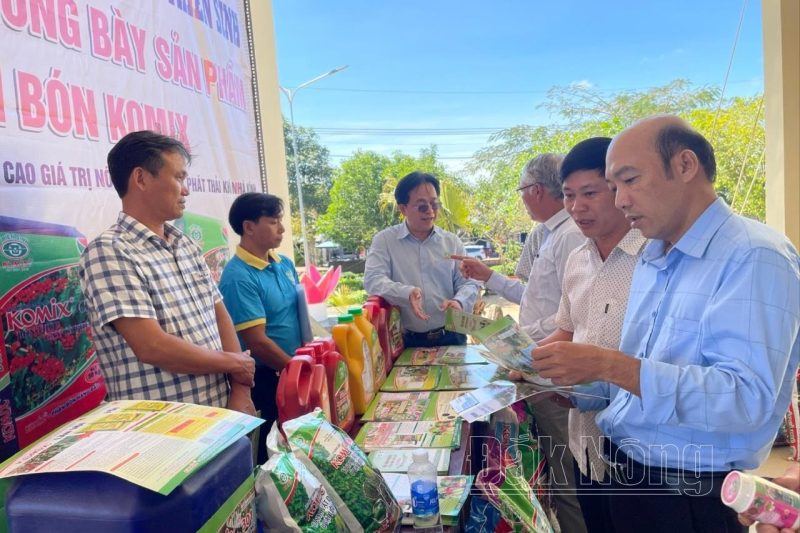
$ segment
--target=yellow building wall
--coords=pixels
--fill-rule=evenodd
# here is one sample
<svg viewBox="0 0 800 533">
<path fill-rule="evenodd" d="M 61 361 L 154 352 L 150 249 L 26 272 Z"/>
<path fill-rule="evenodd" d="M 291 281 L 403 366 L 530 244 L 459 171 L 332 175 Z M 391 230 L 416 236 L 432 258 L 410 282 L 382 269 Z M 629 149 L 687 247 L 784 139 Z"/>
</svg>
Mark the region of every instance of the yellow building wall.
<svg viewBox="0 0 800 533">
<path fill-rule="evenodd" d="M 767 224 L 786 234 L 796 247 L 800 250 L 800 0 L 762 0 L 762 17 L 764 46 L 766 151 L 765 155 L 766 175 L 766 218 Z"/>
</svg>

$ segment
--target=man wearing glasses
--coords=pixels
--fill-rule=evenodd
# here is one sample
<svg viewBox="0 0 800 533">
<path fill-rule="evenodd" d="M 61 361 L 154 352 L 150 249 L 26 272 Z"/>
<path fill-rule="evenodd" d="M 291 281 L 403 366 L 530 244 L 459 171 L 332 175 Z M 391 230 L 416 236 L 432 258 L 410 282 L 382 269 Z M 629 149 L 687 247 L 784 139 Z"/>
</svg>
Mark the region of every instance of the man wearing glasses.
<svg viewBox="0 0 800 533">
<path fill-rule="evenodd" d="M 487 287 L 510 301 L 520 304 L 519 325 L 537 343 L 557 330 L 556 316 L 562 296 L 562 282 L 565 273 L 567 259 L 571 252 L 585 241 L 585 237 L 564 207 L 562 188 L 559 172 L 562 156 L 550 153 L 538 155 L 528 162 L 522 172 L 517 190 L 529 215 L 538 224 L 528 239 L 535 239 L 532 244 L 532 261 L 527 285 L 495 272 L 478 260 L 466 257 L 459 257 L 462 273 L 467 277 L 485 282 Z M 568 448 L 568 426 L 569 408 L 552 402 L 540 402 L 533 407 L 540 438 L 540 444 L 550 466 L 553 486 L 559 488 L 553 494 L 561 530 L 571 533 L 579 533 L 587 531 L 576 495 L 572 456 Z"/>
<path fill-rule="evenodd" d="M 465 335 L 444 331 L 445 311 L 449 308 L 471 312 L 479 286 L 462 275 L 456 262 L 450 259 L 452 254 L 465 255 L 464 246 L 457 236 L 436 226 L 435 221 L 441 206 L 439 199 L 440 188 L 438 179 L 431 174 L 415 171 L 402 178 L 397 184 L 394 194 L 399 210 L 405 218 L 404 222 L 381 231 L 374 237 L 367 256 L 363 285 L 369 294 L 381 296 L 392 304 L 400 307 L 405 347 L 422 347 L 466 344 Z"/>
</svg>

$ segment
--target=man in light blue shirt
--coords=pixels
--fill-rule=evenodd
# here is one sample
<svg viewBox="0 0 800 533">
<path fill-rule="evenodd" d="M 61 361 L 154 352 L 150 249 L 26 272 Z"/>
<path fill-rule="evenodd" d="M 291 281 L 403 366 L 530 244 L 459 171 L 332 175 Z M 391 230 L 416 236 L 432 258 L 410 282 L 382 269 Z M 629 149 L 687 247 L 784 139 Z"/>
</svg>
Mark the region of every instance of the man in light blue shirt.
<svg viewBox="0 0 800 533">
<path fill-rule="evenodd" d="M 435 220 L 441 206 L 439 199 L 440 188 L 438 179 L 433 175 L 421 172 L 413 172 L 400 180 L 395 190 L 395 200 L 406 221 L 380 232 L 374 237 L 367 256 L 363 285 L 369 294 L 381 296 L 392 304 L 400 307 L 405 347 L 466 344 L 466 336 L 444 331 L 445 311 L 449 308 L 471 312 L 479 287 L 477 283 L 463 277 L 456 262 L 449 257 L 454 254 L 465 255 L 464 246 L 456 235 L 435 226 Z"/>
<path fill-rule="evenodd" d="M 787 407 L 800 354 L 800 257 L 785 237 L 762 224 L 734 214 L 713 189 L 716 164 L 711 145 L 677 117 L 659 116 L 641 121 L 618 135 L 608 150 L 606 178 L 630 224 L 651 240 L 634 272 L 619 351 L 566 342 L 549 344 L 533 352 L 539 373 L 562 385 L 597 382 L 578 391 L 609 398 L 605 400 L 575 396 L 580 409 L 603 409 L 597 417 L 598 426 L 611 440 L 610 467 L 612 487 L 634 491 L 611 498 L 610 509 L 616 531 L 742 531 L 734 512 L 720 503 L 719 490 L 724 475 L 732 469 L 753 469 L 765 460 Z"/>
</svg>

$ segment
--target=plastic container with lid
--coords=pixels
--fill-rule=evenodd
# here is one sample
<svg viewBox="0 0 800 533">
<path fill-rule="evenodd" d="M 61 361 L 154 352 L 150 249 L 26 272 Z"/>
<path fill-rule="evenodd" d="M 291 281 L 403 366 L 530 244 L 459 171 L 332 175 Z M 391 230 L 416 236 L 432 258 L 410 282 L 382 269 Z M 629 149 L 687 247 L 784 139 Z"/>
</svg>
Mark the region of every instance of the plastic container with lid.
<svg viewBox="0 0 800 533">
<path fill-rule="evenodd" d="M 388 355 L 393 361 L 397 359 L 403 351 L 404 347 L 403 343 L 401 321 L 399 308 L 390 304 L 384 299 L 378 296 L 369 296 L 368 301 L 375 302 L 383 309 L 386 315 L 386 320 L 388 332 L 388 345 L 389 343 Z"/>
<path fill-rule="evenodd" d="M 721 497 L 724 504 L 755 521 L 775 526 L 779 528 L 796 529 L 800 526 L 800 494 L 757 476 L 737 471 L 732 471 L 726 477 L 721 488 Z"/>
<path fill-rule="evenodd" d="M 373 325 L 364 314 L 362 307 L 353 307 L 348 310 L 348 314 L 352 315 L 354 322 L 367 341 L 369 345 L 374 375 L 374 389 L 377 391 L 386 379 L 386 359 L 383 351 L 381 347 L 377 331 Z"/>
<path fill-rule="evenodd" d="M 345 359 L 337 350 L 332 338 L 324 338 L 309 343 L 306 347 L 316 352 L 314 356 L 316 363 L 321 365 L 325 368 L 331 409 L 332 423 L 345 431 L 349 431 L 354 423 L 355 414 L 350 391 L 348 369 Z"/>
<path fill-rule="evenodd" d="M 369 301 L 364 304 L 363 308 L 366 316 L 377 332 L 380 345 L 384 355 L 385 369 L 387 375 L 391 370 L 393 361 L 390 355 L 390 347 L 389 334 L 386 311 L 375 301 Z"/>
<path fill-rule="evenodd" d="M 301 353 L 294 356 L 281 372 L 277 388 L 276 399 L 278 410 L 278 418 L 281 423 L 298 417 L 311 412 L 318 407 L 322 409 L 327 419 L 331 421 L 331 409 L 325 368 L 321 365 L 316 364 L 309 352 L 313 353 L 313 348 L 302 347 L 297 350 Z"/>
<path fill-rule="evenodd" d="M 414 528 L 430 528 L 438 525 L 440 520 L 436 467 L 431 463 L 426 450 L 415 450 L 412 454 L 412 462 L 408 469 Z"/>
<path fill-rule="evenodd" d="M 374 381 L 374 376 L 368 342 L 353 321 L 353 316 L 348 314 L 337 317 L 338 323 L 332 327 L 332 335 L 339 352 L 345 359 L 348 370 L 350 391 L 356 414 L 363 414 L 375 394 Z"/>
</svg>

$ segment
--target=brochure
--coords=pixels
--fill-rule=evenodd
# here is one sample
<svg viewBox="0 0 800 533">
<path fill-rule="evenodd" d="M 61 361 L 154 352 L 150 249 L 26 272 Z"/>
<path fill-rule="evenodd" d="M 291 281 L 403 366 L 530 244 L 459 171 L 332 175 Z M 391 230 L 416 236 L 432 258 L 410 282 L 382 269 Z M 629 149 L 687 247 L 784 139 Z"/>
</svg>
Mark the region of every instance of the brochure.
<svg viewBox="0 0 800 533">
<path fill-rule="evenodd" d="M 432 390 L 436 388 L 438 384 L 442 367 L 434 366 L 397 366 L 392 369 L 381 387 L 381 391 L 409 391 Z"/>
<path fill-rule="evenodd" d="M 441 367 L 441 374 L 437 388 L 437 390 L 457 390 L 474 389 L 479 388 L 499 379 L 508 379 L 508 371 L 492 363 L 484 365 L 457 365 Z"/>
<path fill-rule="evenodd" d="M 475 331 L 491 323 L 492 320 L 481 316 L 457 310 L 452 308 L 447 308 L 445 315 L 445 323 L 444 328 L 449 331 L 471 335 Z"/>
<path fill-rule="evenodd" d="M 370 453 L 368 457 L 372 466 L 384 473 L 389 472 L 406 474 L 412 462 L 412 455 L 415 450 L 409 449 L 380 449 Z M 450 457 L 451 453 L 449 449 L 441 449 L 432 448 L 426 449 L 430 461 L 436 468 L 438 474 L 445 474 L 449 471 Z"/>
<path fill-rule="evenodd" d="M 364 451 L 369 452 L 383 448 L 456 448 L 460 446 L 461 430 L 461 420 L 436 422 L 432 421 L 406 422 L 367 422 L 361 429 L 356 437 L 355 441 Z"/>
<path fill-rule="evenodd" d="M 393 422 L 408 421 L 439 421 L 456 420 L 459 416 L 450 403 L 454 399 L 463 394 L 465 391 L 420 391 L 418 392 L 380 392 L 375 396 L 362 417 L 362 421 L 389 421 Z"/>
<path fill-rule="evenodd" d="M 459 476 L 437 476 L 437 485 L 439 500 L 439 509 L 442 525 L 451 526 L 458 524 L 459 515 L 464 504 L 469 495 L 473 480 L 472 476 L 461 475 Z M 408 475 L 403 473 L 382 473 L 387 485 L 403 510 L 403 524 L 410 524 L 413 520 L 411 508 L 410 485 Z"/>
<path fill-rule="evenodd" d="M 504 317 L 475 332 L 474 336 L 486 346 L 488 353 L 484 356 L 489 360 L 506 369 L 518 371 L 526 375 L 526 380 L 544 387 L 552 387 L 554 383 L 549 379 L 540 377 L 532 365 L 533 361 L 532 352 L 537 345 L 518 325 L 511 317 Z"/>
<path fill-rule="evenodd" d="M 435 397 L 431 402 L 429 409 L 431 418 L 439 421 L 454 420 L 458 419 L 460 417 L 451 404 L 452 401 L 466 392 L 467 391 L 439 391 L 435 393 Z"/>
<path fill-rule="evenodd" d="M 97 471 L 114 475 L 132 483 L 166 495 L 192 474 L 239 438 L 256 428 L 263 420 L 241 413 L 225 409 L 173 402 L 134 400 L 122 400 L 105 403 L 82 416 L 60 427 L 35 443 L 22 450 L 0 465 L 0 478 L 27 474 L 82 471 Z"/>
<path fill-rule="evenodd" d="M 362 421 L 403 421 L 436 420 L 436 403 L 437 393 L 422 391 L 420 392 L 380 392 L 373 399 L 362 417 Z"/>
<path fill-rule="evenodd" d="M 493 413 L 518 401 L 543 391 L 542 388 L 530 383 L 522 382 L 496 381 L 486 386 L 470 391 L 465 391 L 450 402 L 458 416 L 471 423 Z"/>
<path fill-rule="evenodd" d="M 404 351 L 395 362 L 395 366 L 418 366 L 443 365 L 485 364 L 488 353 L 486 348 L 481 345 L 467 345 L 465 346 L 446 346 L 434 348 L 409 348 Z"/>
<path fill-rule="evenodd" d="M 470 493 L 473 481 L 473 476 L 460 475 L 456 476 L 439 476 L 437 480 L 439 499 L 439 505 L 441 518 L 443 525 L 447 525 L 454 526 L 458 524 L 459 515 Z"/>
</svg>

